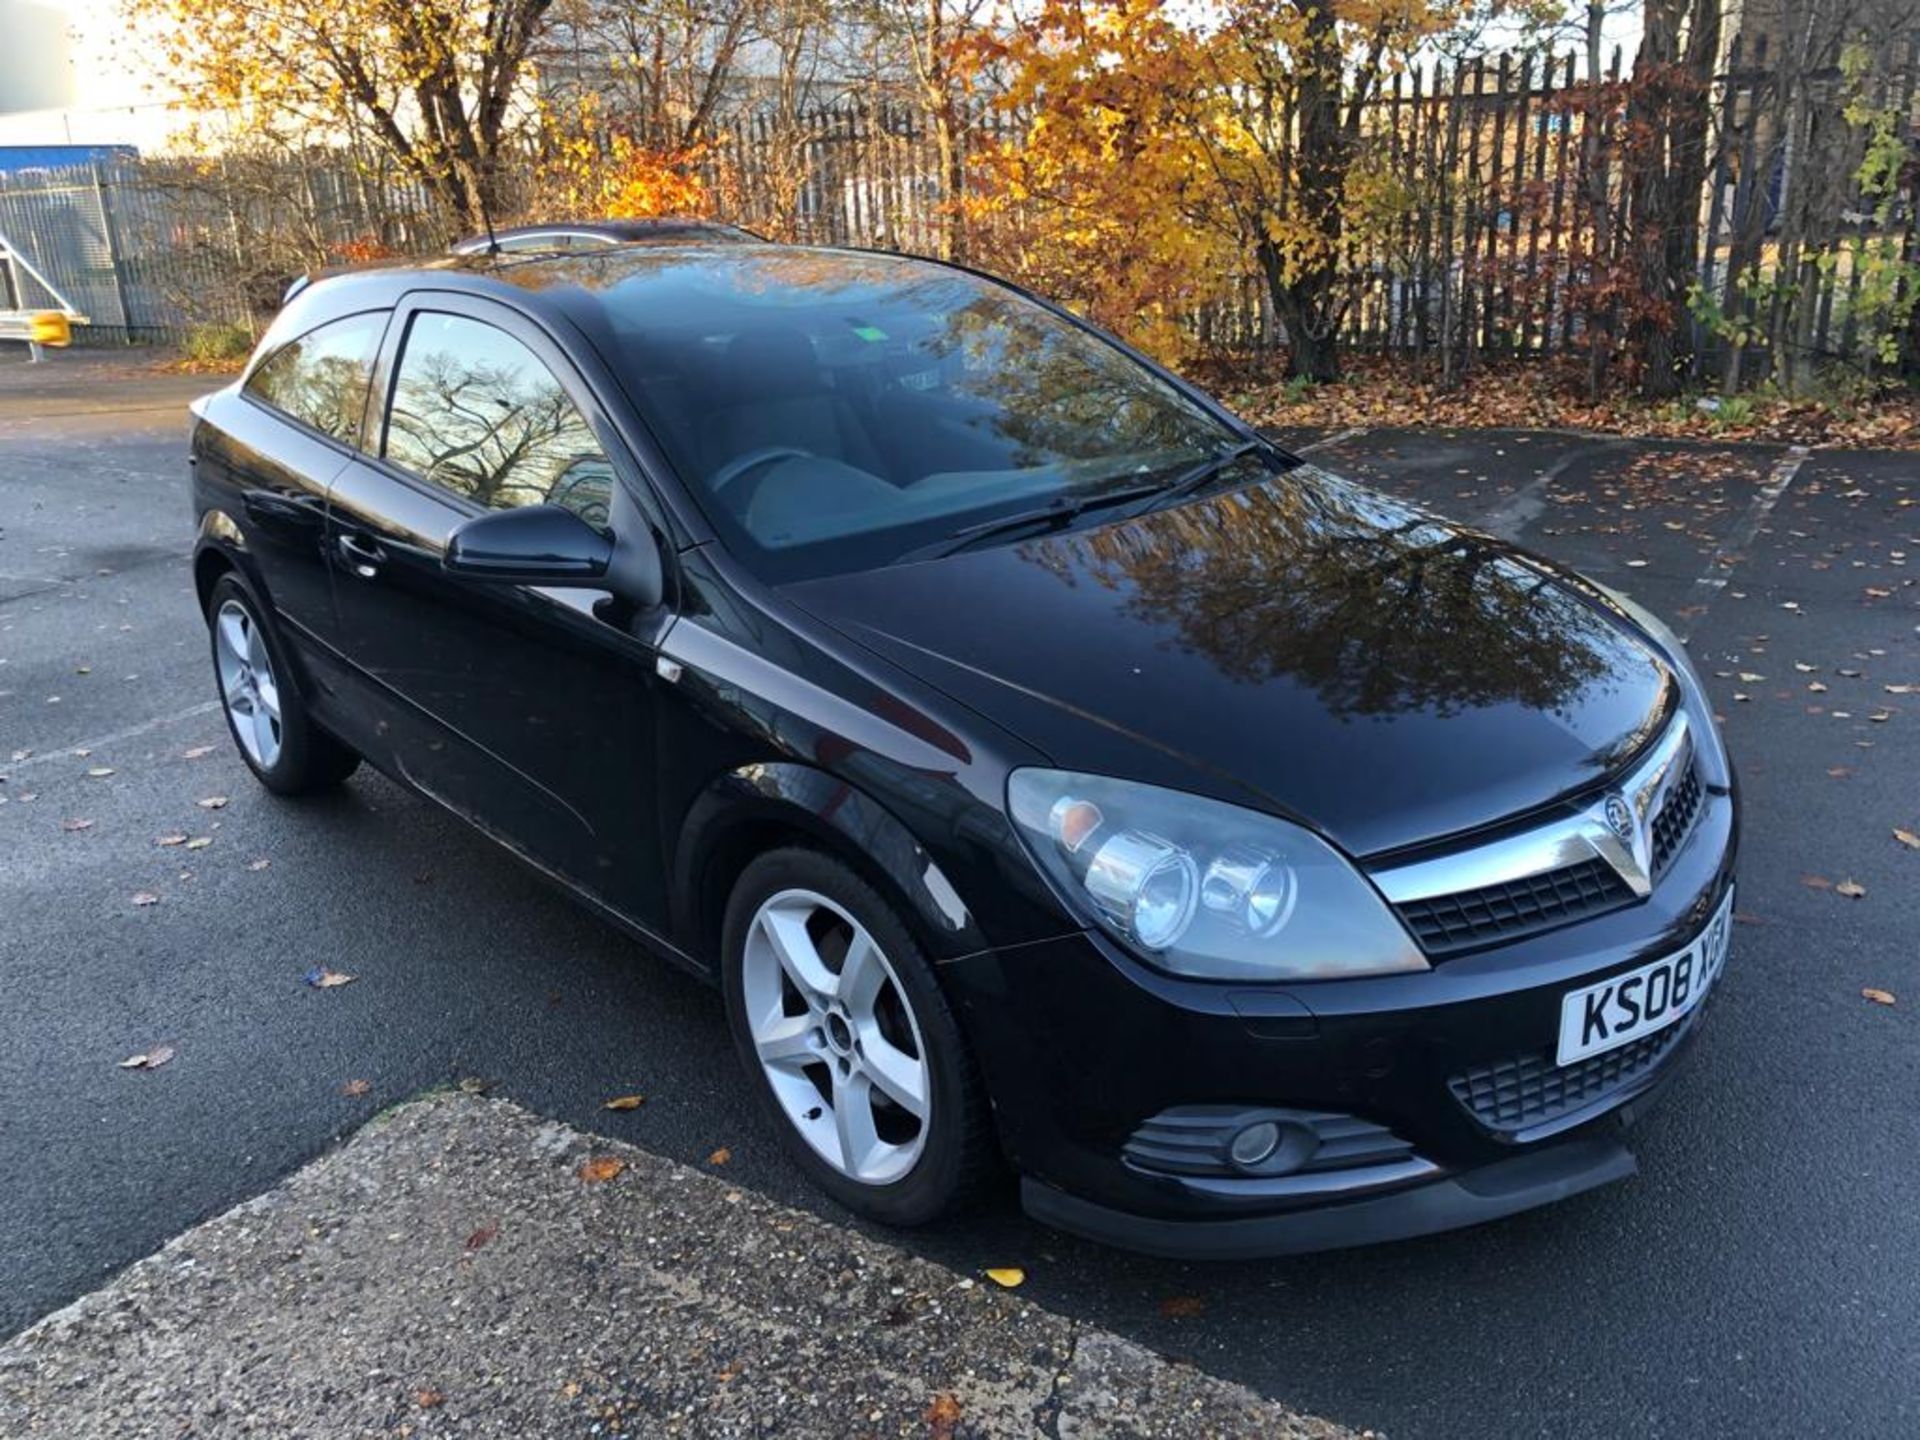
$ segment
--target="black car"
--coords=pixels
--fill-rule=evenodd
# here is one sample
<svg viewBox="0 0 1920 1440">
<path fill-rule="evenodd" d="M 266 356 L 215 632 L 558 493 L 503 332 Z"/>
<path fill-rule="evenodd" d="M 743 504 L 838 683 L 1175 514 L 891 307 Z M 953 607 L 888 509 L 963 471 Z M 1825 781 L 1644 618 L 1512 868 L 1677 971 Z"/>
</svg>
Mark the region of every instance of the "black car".
<svg viewBox="0 0 1920 1440">
<path fill-rule="evenodd" d="M 1727 955 L 1736 836 L 1735 784 L 1707 701 L 1678 641 L 1634 603 L 1526 554 L 1301 462 L 1150 361 L 1033 296 L 956 266 L 843 249 L 688 245 L 359 273 L 316 282 L 281 313 L 240 380 L 197 405 L 195 575 L 235 740 L 263 784 L 287 795 L 341 782 L 362 760 L 458 814 L 657 953 L 718 983 L 746 1069 L 803 1168 L 853 1210 L 904 1225 L 945 1214 L 1012 1161 L 1029 1211 L 1049 1223 L 1130 1247 L 1194 1255 L 1275 1254 L 1487 1221 L 1631 1173 L 1621 1124 L 1671 1071 Z"/>
</svg>

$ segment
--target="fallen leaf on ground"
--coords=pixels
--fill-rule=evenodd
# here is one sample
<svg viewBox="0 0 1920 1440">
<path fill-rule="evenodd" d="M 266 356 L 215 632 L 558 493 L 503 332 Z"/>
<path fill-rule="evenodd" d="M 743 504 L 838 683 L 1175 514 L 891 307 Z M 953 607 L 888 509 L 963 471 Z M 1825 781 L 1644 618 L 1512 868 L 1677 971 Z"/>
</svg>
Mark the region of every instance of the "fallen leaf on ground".
<svg viewBox="0 0 1920 1440">
<path fill-rule="evenodd" d="M 1897 1003 L 1895 995 L 1886 990 L 1872 987 L 1866 987 L 1861 990 L 1862 997 L 1876 1004 L 1887 1006 L 1892 1006 Z"/>
<path fill-rule="evenodd" d="M 1853 880 L 1848 878 L 1835 887 L 1836 893 L 1851 899 L 1863 898 L 1867 892 L 1864 886 Z"/>
<path fill-rule="evenodd" d="M 183 757 L 190 760 L 201 758 L 213 752 L 216 746 L 209 744 L 192 747 L 183 752 Z"/>
<path fill-rule="evenodd" d="M 577 1179 L 586 1184 L 599 1184 L 614 1178 L 625 1170 L 627 1162 L 616 1156 L 605 1155 L 592 1158 L 582 1163 L 576 1172 Z"/>
<path fill-rule="evenodd" d="M 639 1108 L 644 1102 L 644 1096 L 634 1094 L 615 1097 L 603 1103 L 603 1109 L 611 1111 L 629 1111 Z"/>
<path fill-rule="evenodd" d="M 223 795 L 215 795 L 199 799 L 196 803 L 200 808 L 211 810 L 223 809 L 229 802 L 227 797 Z"/>
<path fill-rule="evenodd" d="M 353 982 L 356 977 L 321 966 L 315 966 L 307 972 L 304 978 L 306 984 L 313 988 L 336 988 Z"/>
<path fill-rule="evenodd" d="M 730 1148 L 723 1146 L 712 1152 L 708 1158 L 707 1163 L 714 1166 L 723 1166 L 729 1163 L 731 1158 Z"/>
<path fill-rule="evenodd" d="M 175 1055 L 175 1048 L 168 1046 L 159 1046 L 150 1051 L 133 1055 L 118 1063 L 120 1069 L 155 1069 L 168 1063 Z"/>
<path fill-rule="evenodd" d="M 1809 874 L 1801 876 L 1801 883 L 1809 888 L 1820 890 L 1833 889 L 1833 882 L 1822 876 Z"/>
<path fill-rule="evenodd" d="M 247 870 L 255 872 L 263 871 L 271 866 L 270 858 L 261 857 L 248 863 Z"/>
<path fill-rule="evenodd" d="M 72 833 L 82 832 L 93 827 L 95 822 L 91 819 L 77 818 L 70 818 L 62 821 L 62 829 L 67 832 Z"/>
<path fill-rule="evenodd" d="M 186 843 L 185 848 L 190 851 L 203 849 L 208 847 L 213 843 L 211 837 L 207 836 L 190 838 Z"/>
<path fill-rule="evenodd" d="M 156 893 L 145 891 L 135 892 L 131 897 L 131 903 L 137 907 L 148 907 L 158 904 L 160 898 Z"/>
<path fill-rule="evenodd" d="M 1169 1318 L 1191 1318 L 1202 1314 L 1206 1308 L 1204 1300 L 1194 1296 L 1173 1296 L 1163 1300 L 1159 1307 L 1161 1314 Z"/>
<path fill-rule="evenodd" d="M 1853 774 L 1852 767 L 1836 766 L 1828 769 L 1827 774 L 1830 778 L 1846 778 Z"/>
<path fill-rule="evenodd" d="M 104 778 L 115 774 L 114 770 L 110 767 L 96 766 L 88 769 L 85 774 L 91 778 Z"/>
<path fill-rule="evenodd" d="M 354 1097 L 364 1096 L 371 1090 L 371 1084 L 367 1079 L 357 1078 L 344 1083 L 340 1088 L 340 1092 L 343 1096 Z"/>
<path fill-rule="evenodd" d="M 941 1392 L 933 1398 L 923 1413 L 922 1419 L 930 1427 L 930 1440 L 951 1440 L 963 1416 L 962 1407 L 953 1395 Z"/>
<path fill-rule="evenodd" d="M 156 844 L 163 847 L 171 847 L 184 845 L 189 837 L 182 833 L 173 833 L 157 837 Z"/>
<path fill-rule="evenodd" d="M 466 1252 L 474 1252 L 483 1248 L 496 1238 L 499 1232 L 498 1222 L 489 1222 L 479 1227 L 468 1236 L 465 1245 Z"/>
<path fill-rule="evenodd" d="M 985 1272 L 988 1278 L 1004 1288 L 1016 1288 L 1024 1283 L 1026 1275 L 1023 1269 L 1016 1267 L 1003 1267 L 999 1268 L 988 1268 Z"/>
<path fill-rule="evenodd" d="M 1896 827 L 1893 831 L 1894 838 L 1901 844 L 1909 848 L 1920 850 L 1920 835 L 1912 831 Z"/>
<path fill-rule="evenodd" d="M 446 1396 L 436 1389 L 424 1388 L 415 1392 L 414 1396 L 415 1404 L 421 1408 L 436 1408 L 444 1404 Z"/>
</svg>

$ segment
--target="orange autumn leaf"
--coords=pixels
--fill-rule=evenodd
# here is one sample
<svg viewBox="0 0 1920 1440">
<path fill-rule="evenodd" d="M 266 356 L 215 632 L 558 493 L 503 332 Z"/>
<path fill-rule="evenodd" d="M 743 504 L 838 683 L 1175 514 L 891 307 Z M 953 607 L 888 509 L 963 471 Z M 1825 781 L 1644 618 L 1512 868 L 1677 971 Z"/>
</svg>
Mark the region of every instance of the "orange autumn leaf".
<svg viewBox="0 0 1920 1440">
<path fill-rule="evenodd" d="M 962 1407 L 953 1395 L 943 1392 L 936 1395 L 923 1412 L 922 1418 L 929 1428 L 930 1440 L 951 1440 L 962 1418 Z"/>
<path fill-rule="evenodd" d="M 603 1183 L 612 1180 L 627 1168 L 627 1162 L 617 1156 L 601 1155 L 589 1159 L 581 1164 L 575 1174 L 582 1183 L 590 1185 Z"/>
</svg>

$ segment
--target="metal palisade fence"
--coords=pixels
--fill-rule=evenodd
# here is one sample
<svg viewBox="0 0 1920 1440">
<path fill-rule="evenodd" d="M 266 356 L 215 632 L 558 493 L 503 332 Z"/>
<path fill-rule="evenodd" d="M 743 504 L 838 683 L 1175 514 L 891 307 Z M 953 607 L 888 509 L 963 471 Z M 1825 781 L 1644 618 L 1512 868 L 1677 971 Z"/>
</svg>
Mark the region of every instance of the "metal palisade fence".
<svg viewBox="0 0 1920 1440">
<path fill-rule="evenodd" d="M 1573 57 L 1511 56 L 1414 67 L 1391 75 L 1368 105 L 1361 125 L 1376 193 L 1384 197 L 1344 239 L 1346 344 L 1428 357 L 1452 369 L 1481 354 L 1538 354 L 1580 349 L 1619 320 L 1618 265 L 1638 243 L 1628 173 L 1636 101 L 1618 55 L 1597 83 L 1580 78 Z M 0 175 L 0 231 L 86 312 L 99 339 L 175 338 L 198 323 L 259 324 L 294 274 L 370 256 L 434 252 L 451 237 L 420 185 L 369 155 L 319 151 L 273 157 L 112 158 L 77 167 Z M 1711 91 L 1696 194 L 1682 204 L 1697 295 L 1671 323 L 1691 330 L 1696 374 L 1756 379 L 1787 349 L 1822 360 L 1859 360 L 1909 284 L 1905 267 L 1920 263 L 1912 169 L 1890 195 L 1862 196 L 1856 144 L 1817 152 L 1789 118 L 1809 108 L 1781 106 L 1778 75 L 1734 45 Z M 717 215 L 783 239 L 939 253 L 954 212 L 930 118 L 907 103 L 854 100 L 786 116 L 744 113 L 716 127 L 697 161 Z M 1256 348 L 1285 342 L 1249 269 L 1238 295 L 1192 318 L 1194 333 L 1216 348 Z M 972 111 L 967 139 L 974 148 L 1020 136 L 1024 119 L 987 107 Z M 1877 98 L 1905 124 L 1913 102 L 1909 79 Z"/>
</svg>

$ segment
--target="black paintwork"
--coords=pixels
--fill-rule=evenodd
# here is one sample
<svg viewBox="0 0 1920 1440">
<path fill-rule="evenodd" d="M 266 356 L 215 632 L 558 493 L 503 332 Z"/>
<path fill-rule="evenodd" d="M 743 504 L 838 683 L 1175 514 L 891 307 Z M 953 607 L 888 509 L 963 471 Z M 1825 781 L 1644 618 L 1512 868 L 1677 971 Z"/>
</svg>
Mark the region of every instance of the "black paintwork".
<svg viewBox="0 0 1920 1440">
<path fill-rule="evenodd" d="M 1234 1204 L 1126 1170 L 1118 1147 L 1138 1121 L 1169 1104 L 1266 1101 L 1359 1113 L 1393 1126 L 1453 1174 L 1503 1154 L 1447 1096 L 1447 1073 L 1551 1041 L 1562 990 L 1678 944 L 1731 882 L 1735 799 L 1721 791 L 1662 886 L 1641 905 L 1410 975 L 1265 987 L 1180 980 L 1137 962 L 1064 911 L 1015 838 L 1003 806 L 1008 772 L 1047 763 L 1200 792 L 1303 822 L 1356 858 L 1454 837 L 1592 788 L 1639 747 L 1679 700 L 1670 668 L 1649 639 L 1541 562 L 1300 463 L 1168 506 L 934 559 L 779 585 L 765 584 L 716 537 L 621 388 L 597 295 L 636 277 L 730 263 L 727 249 L 671 248 L 535 261 L 466 261 L 337 277 L 299 293 L 272 327 L 254 363 L 326 319 L 373 309 L 394 312 L 370 386 L 364 434 L 374 451 L 406 316 L 420 305 L 481 317 L 522 339 L 558 374 L 615 468 L 607 541 L 581 524 L 484 509 L 261 407 L 234 384 L 201 402 L 193 442 L 201 594 L 226 566 L 240 567 L 272 606 L 317 719 L 383 770 L 456 811 L 668 958 L 710 976 L 730 878 L 759 850 L 800 838 L 842 854 L 892 896 L 936 960 L 980 1058 L 1009 1155 L 1027 1175 L 1112 1208 L 1171 1219 L 1236 1211 Z M 505 539 L 485 554 L 563 557 L 591 588 L 540 587 L 447 564 L 450 546 L 492 533 Z M 787 284 L 834 270 L 838 251 L 794 251 Z M 931 262 L 859 258 L 914 278 Z"/>
</svg>

